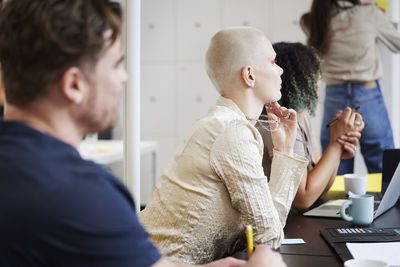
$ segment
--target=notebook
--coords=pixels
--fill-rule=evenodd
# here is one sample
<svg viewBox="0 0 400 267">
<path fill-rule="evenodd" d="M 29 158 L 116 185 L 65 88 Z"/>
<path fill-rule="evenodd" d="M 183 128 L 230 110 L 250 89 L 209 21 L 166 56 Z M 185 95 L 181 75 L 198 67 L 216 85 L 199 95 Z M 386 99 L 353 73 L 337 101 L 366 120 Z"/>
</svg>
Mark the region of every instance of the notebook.
<svg viewBox="0 0 400 267">
<path fill-rule="evenodd" d="M 398 164 L 388 186 L 386 191 L 383 195 L 382 201 L 375 201 L 374 212 L 374 219 L 381 215 L 389 209 L 394 206 L 398 199 L 400 195 L 400 190 L 397 189 L 400 188 L 400 164 Z M 346 199 L 339 199 L 335 200 L 331 200 L 319 206 L 302 214 L 308 216 L 327 217 L 340 218 L 340 209 L 342 204 L 348 200 Z"/>
</svg>

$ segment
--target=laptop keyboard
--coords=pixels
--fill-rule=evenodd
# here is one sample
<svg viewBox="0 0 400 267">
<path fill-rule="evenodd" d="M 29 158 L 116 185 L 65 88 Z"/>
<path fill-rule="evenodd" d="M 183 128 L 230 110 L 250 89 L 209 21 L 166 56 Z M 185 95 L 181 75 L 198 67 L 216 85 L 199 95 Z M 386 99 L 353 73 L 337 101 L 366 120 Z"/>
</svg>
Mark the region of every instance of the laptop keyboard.
<svg viewBox="0 0 400 267">
<path fill-rule="evenodd" d="M 339 210 L 340 213 L 340 210 L 341 206 L 331 205 L 333 206 L 328 205 L 324 205 L 326 206 L 323 206 L 323 210 Z"/>
</svg>

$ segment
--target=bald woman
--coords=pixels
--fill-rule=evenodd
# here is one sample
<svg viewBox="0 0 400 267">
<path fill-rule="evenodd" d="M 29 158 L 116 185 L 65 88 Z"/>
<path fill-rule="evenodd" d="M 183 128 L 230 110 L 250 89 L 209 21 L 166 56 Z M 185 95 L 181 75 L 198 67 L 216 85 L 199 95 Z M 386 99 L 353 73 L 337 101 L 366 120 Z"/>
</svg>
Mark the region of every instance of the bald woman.
<svg viewBox="0 0 400 267">
<path fill-rule="evenodd" d="M 138 216 L 149 233 L 152 240 L 163 254 L 178 262 L 194 264 L 206 263 L 221 257 L 238 238 L 244 225 L 252 225 L 254 230 L 254 239 L 256 243 L 265 243 L 275 248 L 279 247 L 284 235 L 283 230 L 291 204 L 296 193 L 299 183 L 308 163 L 308 159 L 292 154 L 296 135 L 297 112 L 279 106 L 276 102 L 281 98 L 280 90 L 282 69 L 275 63 L 275 53 L 269 40 L 261 31 L 248 27 L 225 29 L 215 34 L 210 43 L 206 56 L 206 72 L 220 95 L 215 106 L 210 109 L 206 117 L 198 121 L 185 141 L 180 147 L 160 178 L 149 202 L 146 207 Z M 275 121 L 269 126 L 275 146 L 270 182 L 264 174 L 262 165 L 263 151 L 262 137 L 254 126 L 266 103 L 268 105 L 269 119 Z"/>
</svg>

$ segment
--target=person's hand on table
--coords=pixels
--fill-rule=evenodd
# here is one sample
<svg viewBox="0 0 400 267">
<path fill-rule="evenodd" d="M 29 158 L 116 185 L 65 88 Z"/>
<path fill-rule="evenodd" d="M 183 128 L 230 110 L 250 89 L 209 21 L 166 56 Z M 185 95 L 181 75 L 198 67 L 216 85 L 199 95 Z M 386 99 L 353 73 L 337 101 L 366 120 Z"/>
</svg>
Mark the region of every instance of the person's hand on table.
<svg viewBox="0 0 400 267">
<path fill-rule="evenodd" d="M 246 261 L 237 259 L 232 257 L 228 257 L 210 263 L 205 265 L 201 265 L 201 266 L 208 267 L 238 267 L 247 266 L 246 263 Z M 259 265 L 257 266 L 261 266 L 263 265 Z M 253 265 L 256 266 L 258 265 Z"/>
<path fill-rule="evenodd" d="M 202 266 L 207 267 L 254 267 L 285 267 L 287 266 L 284 262 L 280 253 L 273 250 L 267 246 L 262 244 L 257 246 L 249 260 L 247 262 L 230 257 L 224 258 Z"/>
<path fill-rule="evenodd" d="M 256 267 L 260 266 L 267 267 L 283 267 L 287 266 L 284 262 L 282 258 L 280 253 L 274 251 L 267 246 L 265 245 L 258 245 L 249 260 L 244 266 L 247 267 Z"/>
</svg>

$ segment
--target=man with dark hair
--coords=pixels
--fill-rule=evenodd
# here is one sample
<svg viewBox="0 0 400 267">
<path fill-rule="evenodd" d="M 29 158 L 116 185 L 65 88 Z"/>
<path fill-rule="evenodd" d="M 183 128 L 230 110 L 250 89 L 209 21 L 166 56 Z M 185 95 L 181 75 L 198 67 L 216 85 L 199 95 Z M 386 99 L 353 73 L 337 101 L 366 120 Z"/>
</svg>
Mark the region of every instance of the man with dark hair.
<svg viewBox="0 0 400 267">
<path fill-rule="evenodd" d="M 127 75 L 121 63 L 124 57 L 120 38 L 121 22 L 120 4 L 107 0 L 8 0 L 0 9 L 0 54 L 6 98 L 6 109 L 4 120 L 0 120 L 0 266 L 178 266 L 161 255 L 149 240 L 148 235 L 137 220 L 133 199 L 125 187 L 118 179 L 101 167 L 90 161 L 83 160 L 76 149 L 84 135 L 114 127 L 118 118 L 118 107 L 122 85 L 126 82 Z M 255 266 L 268 262 L 274 266 L 284 265 L 279 255 L 261 245 L 248 264 Z M 245 263 L 230 257 L 210 264 L 210 266 L 238 266 Z"/>
</svg>

